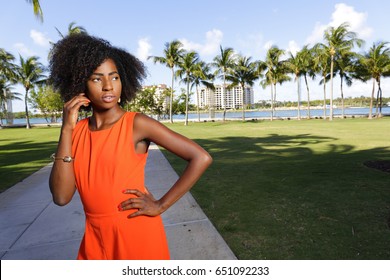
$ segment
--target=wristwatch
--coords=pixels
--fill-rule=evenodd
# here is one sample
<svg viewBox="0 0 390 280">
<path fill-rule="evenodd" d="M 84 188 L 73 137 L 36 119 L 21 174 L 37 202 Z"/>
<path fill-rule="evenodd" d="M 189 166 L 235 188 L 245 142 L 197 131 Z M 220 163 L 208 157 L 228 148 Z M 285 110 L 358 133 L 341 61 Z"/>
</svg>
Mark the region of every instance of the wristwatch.
<svg viewBox="0 0 390 280">
<path fill-rule="evenodd" d="M 62 160 L 64 162 L 69 163 L 75 160 L 73 159 L 75 158 L 70 157 L 72 156 L 56 157 L 56 155 L 54 152 L 51 156 L 51 158 L 53 161 L 54 162 L 56 160 Z"/>
</svg>

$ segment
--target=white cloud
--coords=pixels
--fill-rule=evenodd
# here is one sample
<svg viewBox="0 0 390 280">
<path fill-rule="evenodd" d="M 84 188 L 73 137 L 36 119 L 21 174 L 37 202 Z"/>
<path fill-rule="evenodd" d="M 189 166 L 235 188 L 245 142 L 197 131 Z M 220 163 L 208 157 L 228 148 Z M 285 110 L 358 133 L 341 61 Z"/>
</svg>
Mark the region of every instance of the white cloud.
<svg viewBox="0 0 390 280">
<path fill-rule="evenodd" d="M 271 41 L 267 41 L 263 46 L 263 49 L 267 51 L 276 43 L 274 41 L 270 40 Z"/>
<path fill-rule="evenodd" d="M 149 42 L 149 38 L 140 38 L 142 39 L 138 40 L 137 56 L 140 60 L 145 62 L 147 59 L 151 54 L 152 45 Z"/>
<path fill-rule="evenodd" d="M 17 43 L 15 44 L 14 45 L 14 46 L 17 50 L 20 55 L 25 56 L 34 56 L 37 54 L 28 48 L 22 43 Z"/>
<path fill-rule="evenodd" d="M 46 37 L 46 35 L 40 32 L 33 29 L 30 32 L 30 37 L 33 39 L 34 43 L 40 46 L 45 47 L 49 47 L 50 45 L 50 39 Z"/>
<path fill-rule="evenodd" d="M 293 40 L 288 42 L 288 46 L 286 50 L 286 54 L 288 54 L 290 51 L 295 57 L 295 55 L 299 50 L 300 52 L 300 48 L 298 44 Z"/>
<path fill-rule="evenodd" d="M 306 39 L 306 43 L 310 44 L 314 44 L 322 41 L 324 32 L 328 27 L 336 27 L 345 22 L 348 22 L 350 26 L 350 31 L 356 32 L 359 38 L 366 39 L 370 37 L 373 32 L 372 28 L 368 27 L 366 22 L 367 18 L 367 13 L 357 12 L 354 7 L 347 5 L 343 3 L 335 4 L 335 10 L 332 14 L 330 22 L 326 24 L 316 23 L 311 35 Z"/>
<path fill-rule="evenodd" d="M 201 56 L 204 55 L 206 56 L 215 55 L 219 52 L 219 50 L 223 36 L 223 32 L 217 29 L 213 29 L 213 30 L 206 32 L 206 40 L 204 44 L 203 44 L 192 42 L 184 38 L 185 39 L 180 39 L 180 40 L 183 45 L 184 49 L 192 51 L 197 51 Z"/>
<path fill-rule="evenodd" d="M 360 13 L 355 11 L 354 7 L 341 3 L 335 5 L 335 10 L 332 16 L 332 21 L 329 25 L 334 27 L 338 26 L 344 22 L 348 22 L 350 25 L 351 31 L 357 32 L 359 36 L 364 39 L 368 38 L 372 35 L 373 29 L 367 26 L 366 27 L 367 13 Z"/>
</svg>

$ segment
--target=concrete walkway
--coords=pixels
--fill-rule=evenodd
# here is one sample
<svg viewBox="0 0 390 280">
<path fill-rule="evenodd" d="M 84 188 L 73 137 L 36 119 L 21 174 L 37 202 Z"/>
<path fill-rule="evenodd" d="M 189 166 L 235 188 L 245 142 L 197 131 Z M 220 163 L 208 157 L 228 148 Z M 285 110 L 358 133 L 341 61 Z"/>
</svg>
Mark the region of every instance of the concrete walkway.
<svg viewBox="0 0 390 280">
<path fill-rule="evenodd" d="M 6 191 L 0 194 L 0 259 L 47 260 L 55 260 L 76 259 L 79 245 L 83 235 L 85 218 L 80 200 L 77 194 L 70 203 L 63 207 L 56 206 L 52 201 L 48 185 L 48 179 L 51 168 L 50 164 Z M 191 195 L 188 193 L 167 211 L 163 215 L 163 219 L 169 244 L 172 259 L 181 260 L 220 260 L 237 259 Z M 151 145 L 146 170 L 146 184 L 152 193 L 158 198 L 178 179 L 177 175 L 156 145 Z"/>
</svg>

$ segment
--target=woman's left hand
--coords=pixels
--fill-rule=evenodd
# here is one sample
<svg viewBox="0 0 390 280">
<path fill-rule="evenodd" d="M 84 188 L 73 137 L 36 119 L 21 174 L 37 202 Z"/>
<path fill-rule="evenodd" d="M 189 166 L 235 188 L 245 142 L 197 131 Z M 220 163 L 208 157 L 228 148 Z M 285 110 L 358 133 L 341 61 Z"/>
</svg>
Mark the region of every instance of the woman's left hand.
<svg viewBox="0 0 390 280">
<path fill-rule="evenodd" d="M 123 194 L 131 194 L 136 196 L 136 197 L 128 199 L 120 203 L 118 206 L 119 211 L 123 211 L 135 209 L 139 210 L 129 215 L 128 218 L 136 217 L 141 215 L 150 216 L 156 216 L 161 214 L 159 201 L 154 198 L 152 194 L 147 191 L 144 193 L 136 189 L 127 189 L 123 190 Z"/>
</svg>

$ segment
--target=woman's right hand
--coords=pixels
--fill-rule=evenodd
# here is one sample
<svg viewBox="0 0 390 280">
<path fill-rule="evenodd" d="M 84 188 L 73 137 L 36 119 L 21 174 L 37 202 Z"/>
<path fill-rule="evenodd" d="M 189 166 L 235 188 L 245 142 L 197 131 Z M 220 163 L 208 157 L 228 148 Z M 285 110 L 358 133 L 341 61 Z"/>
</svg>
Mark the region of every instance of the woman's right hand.
<svg viewBox="0 0 390 280">
<path fill-rule="evenodd" d="M 91 101 L 86 97 L 84 93 L 80 93 L 80 94 L 74 97 L 70 100 L 64 104 L 63 111 L 63 123 L 62 130 L 67 129 L 72 130 L 75 128 L 78 118 L 78 114 L 81 106 L 83 106 L 87 107 Z"/>
</svg>

